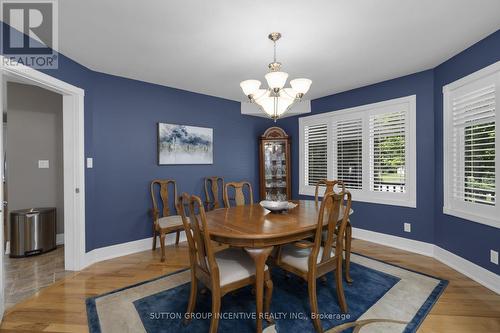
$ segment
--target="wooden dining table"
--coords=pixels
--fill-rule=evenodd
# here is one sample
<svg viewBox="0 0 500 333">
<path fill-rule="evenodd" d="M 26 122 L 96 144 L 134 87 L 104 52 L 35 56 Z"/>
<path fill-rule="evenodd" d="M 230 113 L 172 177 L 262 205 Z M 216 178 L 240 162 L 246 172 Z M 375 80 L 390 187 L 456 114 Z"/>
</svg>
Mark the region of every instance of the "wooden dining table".
<svg viewBox="0 0 500 333">
<path fill-rule="evenodd" d="M 206 213 L 208 231 L 212 240 L 235 247 L 240 247 L 245 249 L 255 262 L 256 272 L 256 298 L 257 332 L 262 332 L 263 326 L 263 308 L 264 276 L 265 264 L 274 246 L 286 244 L 313 236 L 316 230 L 320 205 L 313 200 L 299 200 L 294 202 L 298 206 L 283 213 L 274 213 L 264 208 L 259 203 L 255 204 L 217 209 Z M 346 279 L 350 282 L 349 272 L 351 227 L 349 222 L 347 230 L 346 245 Z M 342 206 L 338 218 L 340 219 L 344 216 L 344 210 Z M 325 220 L 323 225 L 327 226 L 328 221 Z M 353 213 L 352 208 L 349 214 Z"/>
</svg>

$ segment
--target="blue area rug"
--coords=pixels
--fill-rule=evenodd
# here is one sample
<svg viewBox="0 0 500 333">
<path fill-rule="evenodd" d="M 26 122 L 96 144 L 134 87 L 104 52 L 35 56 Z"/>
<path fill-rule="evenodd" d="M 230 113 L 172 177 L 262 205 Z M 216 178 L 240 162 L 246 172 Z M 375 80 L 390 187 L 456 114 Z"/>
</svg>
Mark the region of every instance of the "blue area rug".
<svg viewBox="0 0 500 333">
<path fill-rule="evenodd" d="M 361 332 L 415 332 L 446 286 L 446 281 L 415 272 L 359 255 L 352 255 L 351 276 L 355 281 L 351 286 L 344 282 L 345 294 L 349 309 L 348 314 L 343 314 L 338 305 L 333 274 L 327 274 L 327 284 L 319 282 L 317 286 L 318 305 L 322 318 L 321 322 L 325 331 L 332 328 L 332 332 L 351 332 L 356 327 L 361 327 Z M 190 291 L 189 270 L 132 286 L 87 300 L 89 327 L 91 332 L 124 332 L 125 326 L 129 332 L 132 327 L 134 332 L 207 332 L 210 324 L 211 302 L 210 292 L 203 295 L 198 293 L 195 318 L 187 325 L 182 323 Z M 276 324 L 270 326 L 265 322 L 266 332 L 314 332 L 310 312 L 307 284 L 293 275 L 287 278 L 282 270 L 275 268 L 272 272 L 274 287 L 271 309 Z M 221 305 L 221 318 L 219 322 L 219 332 L 255 332 L 255 296 L 251 294 L 251 288 L 247 287 L 223 297 Z"/>
</svg>

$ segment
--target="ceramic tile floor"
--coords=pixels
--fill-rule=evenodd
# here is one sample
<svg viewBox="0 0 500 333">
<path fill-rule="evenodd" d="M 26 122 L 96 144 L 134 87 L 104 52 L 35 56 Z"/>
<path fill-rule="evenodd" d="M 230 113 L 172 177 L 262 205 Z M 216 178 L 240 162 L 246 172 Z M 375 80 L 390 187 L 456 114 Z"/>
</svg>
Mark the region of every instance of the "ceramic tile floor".
<svg viewBox="0 0 500 333">
<path fill-rule="evenodd" d="M 20 302 L 34 295 L 41 289 L 50 285 L 73 272 L 64 270 L 64 247 L 60 246 L 55 250 L 41 255 L 24 258 L 10 258 L 7 254 L 4 258 L 5 278 L 5 305 L 7 309 Z"/>
</svg>

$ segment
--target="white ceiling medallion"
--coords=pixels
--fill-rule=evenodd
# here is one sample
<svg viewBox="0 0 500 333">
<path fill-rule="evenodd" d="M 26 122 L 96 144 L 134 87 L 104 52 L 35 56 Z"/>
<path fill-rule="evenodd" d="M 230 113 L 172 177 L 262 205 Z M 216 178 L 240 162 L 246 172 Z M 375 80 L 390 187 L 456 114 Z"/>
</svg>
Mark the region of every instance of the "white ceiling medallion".
<svg viewBox="0 0 500 333">
<path fill-rule="evenodd" d="M 288 78 L 288 73 L 281 71 L 281 63 L 276 61 L 276 42 L 281 38 L 281 34 L 277 32 L 269 33 L 268 38 L 273 41 L 274 47 L 274 61 L 268 65 L 270 72 L 264 75 L 268 85 L 268 89 L 260 89 L 261 81 L 253 79 L 242 81 L 240 86 L 244 93 L 248 98 L 250 103 L 254 103 L 266 114 L 275 121 L 280 118 L 296 103 L 300 102 L 311 86 L 312 81 L 305 78 L 299 78 L 290 81 L 291 87 L 285 89 L 285 85 Z"/>
</svg>

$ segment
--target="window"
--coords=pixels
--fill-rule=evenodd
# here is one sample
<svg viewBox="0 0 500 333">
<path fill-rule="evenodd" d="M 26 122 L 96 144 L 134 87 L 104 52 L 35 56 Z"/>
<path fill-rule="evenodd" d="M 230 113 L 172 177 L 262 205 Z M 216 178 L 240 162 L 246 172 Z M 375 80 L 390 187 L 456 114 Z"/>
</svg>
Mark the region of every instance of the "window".
<svg viewBox="0 0 500 333">
<path fill-rule="evenodd" d="M 314 195 L 316 181 L 324 178 L 342 180 L 353 195 L 353 200 L 413 207 L 416 207 L 415 164 L 415 95 L 373 104 L 311 116 L 299 118 L 300 144 L 300 195 Z"/>
<path fill-rule="evenodd" d="M 500 83 L 500 62 L 443 87 L 444 97 L 444 209 L 444 213 L 495 226 L 500 227 L 500 210 L 497 204 L 496 193 L 498 186 L 497 172 L 499 163 L 496 148 L 498 144 L 496 120 L 497 110 L 496 106 Z"/>
<path fill-rule="evenodd" d="M 306 163 L 305 178 L 308 185 L 315 185 L 319 180 L 327 178 L 327 124 L 317 124 L 319 125 L 305 126 L 305 155 Z"/>
<path fill-rule="evenodd" d="M 377 192 L 398 192 L 405 193 L 406 189 L 405 138 L 406 127 L 405 126 L 405 118 L 406 112 L 397 112 L 380 114 L 371 116 L 369 125 L 370 129 L 370 190 Z"/>
<path fill-rule="evenodd" d="M 334 165 L 334 174 L 337 174 L 339 179 L 342 179 L 347 187 L 351 189 L 362 189 L 362 119 L 358 118 L 359 119 L 354 119 L 335 122 L 333 131 L 335 136 L 334 147 L 335 151 L 334 154 L 336 157 Z"/>
</svg>

